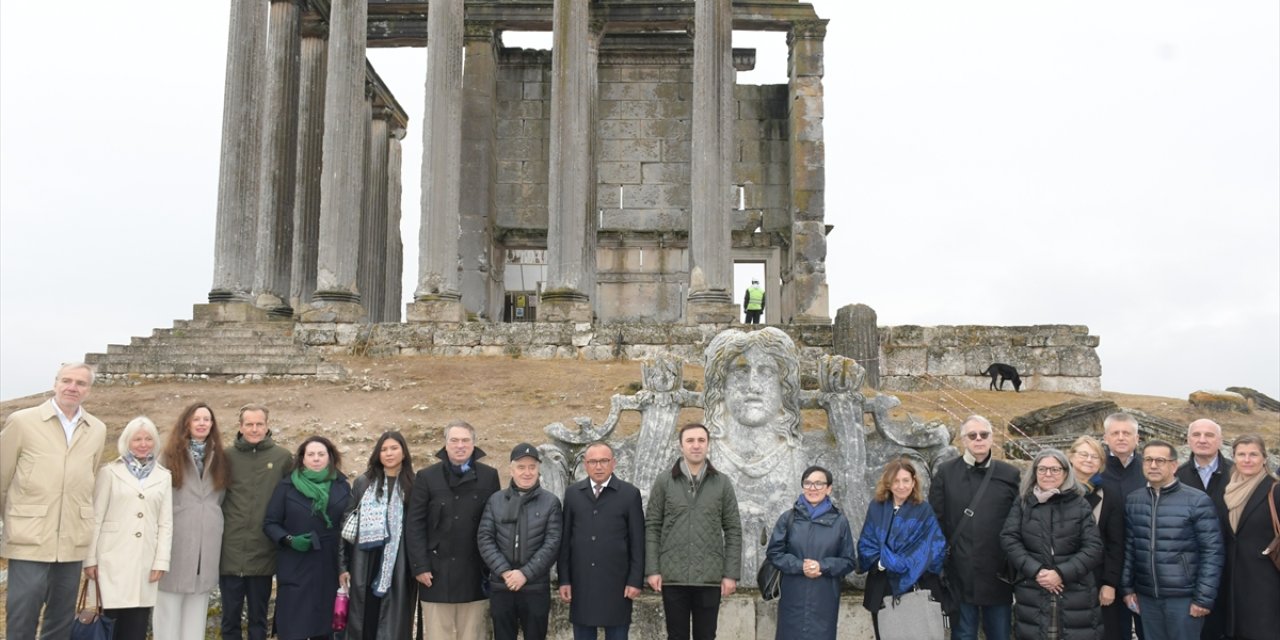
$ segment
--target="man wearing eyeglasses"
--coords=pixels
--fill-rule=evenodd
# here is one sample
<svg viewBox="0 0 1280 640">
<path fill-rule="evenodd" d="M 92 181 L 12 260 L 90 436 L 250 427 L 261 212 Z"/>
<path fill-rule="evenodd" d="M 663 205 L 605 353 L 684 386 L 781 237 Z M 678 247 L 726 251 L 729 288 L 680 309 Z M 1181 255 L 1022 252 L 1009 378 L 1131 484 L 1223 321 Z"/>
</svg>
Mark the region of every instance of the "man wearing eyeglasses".
<svg viewBox="0 0 1280 640">
<path fill-rule="evenodd" d="M 1198 640 L 1205 618 L 1214 606 L 1225 556 L 1219 523 L 1212 500 L 1203 492 L 1179 482 L 1176 477 L 1177 455 L 1173 445 L 1160 439 L 1147 442 L 1143 450 L 1143 472 L 1148 484 L 1146 488 L 1129 494 L 1126 499 L 1125 559 L 1120 588 L 1126 605 L 1142 617 L 1146 640 Z"/>
<path fill-rule="evenodd" d="M 627 640 L 629 633 L 633 600 L 641 593 L 645 558 L 644 517 L 640 492 L 637 488 L 613 475 L 616 461 L 612 448 L 602 440 L 586 446 L 583 462 L 588 478 L 568 486 L 564 498 L 562 538 L 558 568 L 560 598 L 569 605 L 574 640 L 596 640 L 599 629 L 603 627 L 605 640 Z"/>
<path fill-rule="evenodd" d="M 1219 514 L 1227 514 L 1224 496 L 1225 489 L 1231 477 L 1233 464 L 1228 458 L 1221 455 L 1222 433 L 1220 425 L 1209 419 L 1197 419 L 1188 426 L 1187 443 L 1193 455 L 1175 471 L 1177 479 L 1186 486 L 1204 491 L 1214 503 Z M 1224 635 L 1225 609 L 1218 606 L 1205 618 L 1200 640 L 1217 640 Z"/>
<path fill-rule="evenodd" d="M 993 429 L 987 418 L 975 415 L 967 418 L 961 426 L 961 438 L 965 451 L 963 456 L 941 463 L 933 476 L 928 498 L 950 546 L 945 568 L 958 603 L 958 610 L 952 617 L 951 640 L 977 640 L 979 624 L 988 640 L 1008 640 L 1011 634 L 1012 614 L 1012 586 L 998 576 L 1006 565 L 1006 557 L 1000 542 L 1001 527 L 1018 493 L 1020 475 L 1016 467 L 992 457 Z"/>
</svg>

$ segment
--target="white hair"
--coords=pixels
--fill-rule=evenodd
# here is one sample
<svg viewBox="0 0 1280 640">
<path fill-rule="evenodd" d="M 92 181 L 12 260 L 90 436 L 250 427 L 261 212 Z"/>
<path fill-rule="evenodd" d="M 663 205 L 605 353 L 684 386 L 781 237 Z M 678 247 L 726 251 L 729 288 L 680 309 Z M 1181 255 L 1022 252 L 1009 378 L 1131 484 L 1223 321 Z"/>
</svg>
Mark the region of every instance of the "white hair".
<svg viewBox="0 0 1280 640">
<path fill-rule="evenodd" d="M 157 428 L 153 422 L 148 418 L 144 416 L 139 416 L 130 421 L 124 428 L 118 441 L 118 451 L 122 459 L 129 450 L 129 443 L 133 436 L 140 430 L 145 431 L 152 436 L 156 448 L 159 447 L 160 440 Z"/>
</svg>

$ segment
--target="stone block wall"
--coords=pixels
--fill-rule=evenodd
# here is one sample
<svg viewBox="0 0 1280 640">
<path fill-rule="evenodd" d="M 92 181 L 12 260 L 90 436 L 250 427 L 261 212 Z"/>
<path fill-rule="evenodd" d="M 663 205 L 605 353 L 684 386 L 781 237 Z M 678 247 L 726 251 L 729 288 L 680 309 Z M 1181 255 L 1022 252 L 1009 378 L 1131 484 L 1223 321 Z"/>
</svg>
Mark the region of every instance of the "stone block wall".
<svg viewBox="0 0 1280 640">
<path fill-rule="evenodd" d="M 742 209 L 735 213 L 733 224 L 735 230 L 751 232 L 759 226 L 765 231 L 788 233 L 791 225 L 789 206 L 790 177 L 788 139 L 789 127 L 787 103 L 787 84 L 777 85 L 738 85 L 733 89 L 737 111 L 734 134 L 736 153 L 732 173 L 734 184 L 742 187 Z"/>
<path fill-rule="evenodd" d="M 980 373 L 995 361 L 1013 365 L 1023 379 L 1023 390 L 1031 390 L 1094 394 L 1100 392 L 1101 364 L 1096 351 L 1100 338 L 1089 334 L 1087 326 L 1077 325 L 993 326 L 962 325 L 929 327 L 904 325 L 880 328 L 880 373 L 882 389 L 908 391 L 952 387 L 962 389 L 986 389 L 991 381 Z"/>
<path fill-rule="evenodd" d="M 515 50 L 503 55 L 499 62 L 496 86 L 497 111 L 496 138 L 502 141 L 498 150 L 494 218 L 499 228 L 546 229 L 548 225 L 548 176 L 550 96 L 551 73 L 549 52 Z"/>
</svg>

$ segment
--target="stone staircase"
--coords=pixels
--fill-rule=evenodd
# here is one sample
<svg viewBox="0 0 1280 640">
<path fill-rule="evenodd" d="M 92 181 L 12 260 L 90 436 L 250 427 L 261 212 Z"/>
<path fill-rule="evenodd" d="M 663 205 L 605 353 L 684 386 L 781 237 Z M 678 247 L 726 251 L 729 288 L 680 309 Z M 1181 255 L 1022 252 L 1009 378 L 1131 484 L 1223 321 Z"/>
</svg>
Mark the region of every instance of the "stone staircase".
<svg viewBox="0 0 1280 640">
<path fill-rule="evenodd" d="M 339 364 L 330 362 L 294 340 L 294 324 L 290 321 L 223 322 L 203 320 L 177 320 L 171 328 L 156 329 L 149 337 L 133 337 L 129 345 L 108 345 L 106 353 L 86 354 L 86 362 L 95 366 L 100 379 L 107 381 L 126 381 L 141 378 L 236 378 L 251 379 L 294 376 L 327 379 L 343 378 L 347 371 Z"/>
</svg>

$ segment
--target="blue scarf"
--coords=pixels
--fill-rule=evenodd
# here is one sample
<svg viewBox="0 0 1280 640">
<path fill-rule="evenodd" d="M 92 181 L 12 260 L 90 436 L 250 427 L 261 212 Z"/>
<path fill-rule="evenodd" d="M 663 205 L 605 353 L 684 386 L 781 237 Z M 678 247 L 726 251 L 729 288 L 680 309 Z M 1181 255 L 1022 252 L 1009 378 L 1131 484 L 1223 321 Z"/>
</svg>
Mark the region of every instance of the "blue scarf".
<svg viewBox="0 0 1280 640">
<path fill-rule="evenodd" d="M 802 493 L 797 499 L 796 506 L 803 508 L 808 515 L 810 521 L 814 521 L 822 515 L 832 510 L 833 506 L 829 496 L 817 505 L 811 505 L 805 498 Z"/>
<path fill-rule="evenodd" d="M 895 516 L 892 500 L 871 502 L 858 544 L 859 570 L 868 571 L 881 564 L 888 574 L 890 587 L 895 596 L 905 593 L 913 588 L 924 573 L 941 574 L 946 548 L 946 540 L 928 503 L 913 504 L 909 501 L 903 504 Z"/>
<path fill-rule="evenodd" d="M 156 465 L 156 457 L 153 453 L 144 459 L 140 460 L 130 451 L 126 451 L 122 458 L 128 471 L 136 478 L 141 481 L 147 478 L 154 469 Z"/>
</svg>

